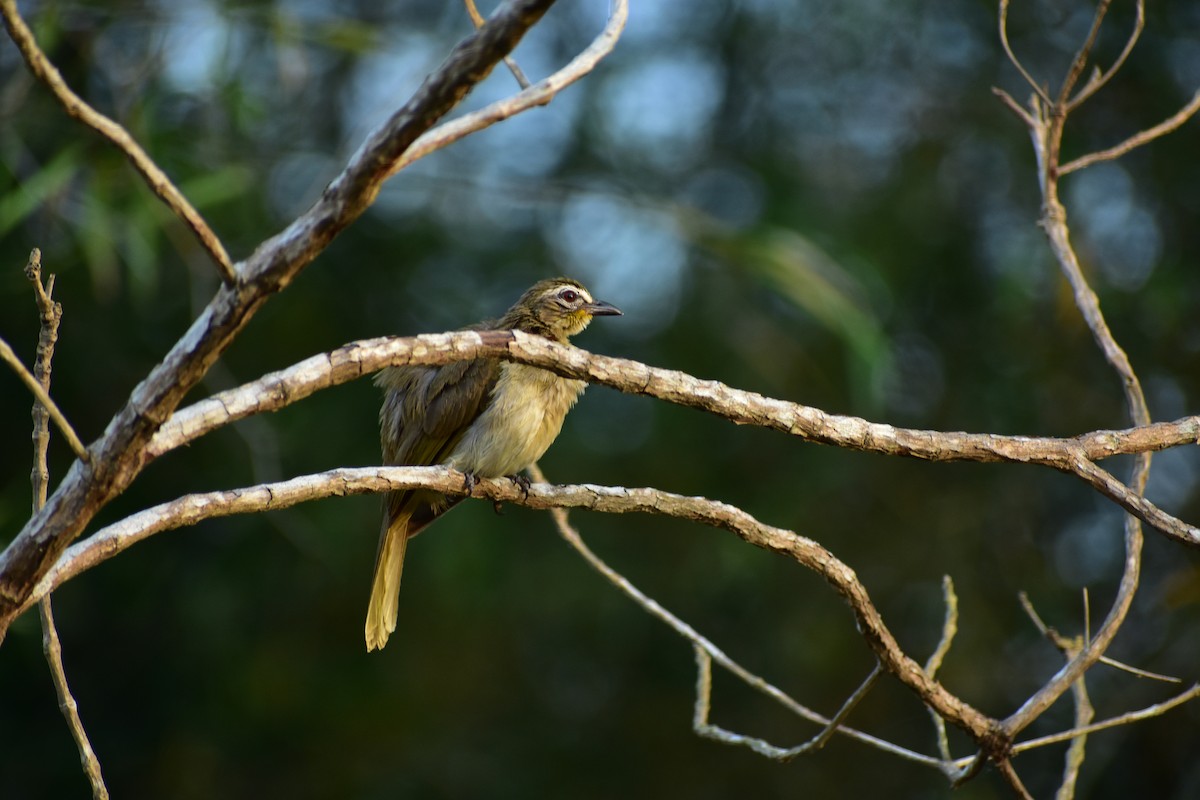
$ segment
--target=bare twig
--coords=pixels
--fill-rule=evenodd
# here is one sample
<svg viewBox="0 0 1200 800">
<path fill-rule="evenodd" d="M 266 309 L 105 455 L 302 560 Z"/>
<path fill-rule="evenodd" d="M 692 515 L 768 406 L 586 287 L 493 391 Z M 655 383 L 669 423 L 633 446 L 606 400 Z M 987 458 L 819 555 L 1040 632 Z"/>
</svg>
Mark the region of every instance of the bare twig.
<svg viewBox="0 0 1200 800">
<path fill-rule="evenodd" d="M 1118 158 L 1131 151 L 1179 128 L 1200 110 L 1200 91 L 1197 91 L 1189 102 L 1173 116 L 1153 127 L 1140 132 L 1113 147 L 1079 157 L 1060 167 L 1058 173 L 1062 175 L 1077 171 L 1093 164 Z"/>
<path fill-rule="evenodd" d="M 55 276 L 51 273 L 44 287 L 41 278 L 41 251 L 37 248 L 32 248 L 25 269 L 25 274 L 33 287 L 41 323 L 36 356 L 32 377 L 48 397 L 50 387 L 51 365 L 57 340 L 62 311 L 62 306 L 52 300 Z M 31 481 L 33 493 L 33 509 L 35 513 L 45 504 L 49 479 L 47 456 L 50 435 L 49 428 L 50 414 L 46 405 L 39 401 L 34 402 L 31 414 L 33 422 L 32 438 L 34 453 Z"/>
<path fill-rule="evenodd" d="M 177 217 L 187 225 L 213 260 L 224 282 L 231 286 L 236 283 L 235 270 L 222 243 L 203 218 L 134 139 L 122 126 L 94 109 L 71 90 L 57 69 L 45 56 L 16 8 L 15 0 L 0 0 L 0 10 L 11 38 L 17 46 L 34 76 L 49 88 L 68 115 L 94 130 L 121 150 L 149 187 Z"/>
<path fill-rule="evenodd" d="M 1074 739 L 1075 737 L 1129 724 L 1159 716 L 1183 704 L 1200 697 L 1200 684 L 1196 684 L 1184 692 L 1162 703 L 1156 704 L 1140 710 L 1124 714 L 1078 728 L 1025 741 L 1015 744 L 1012 749 L 1013 755 L 1044 746 Z"/>
<path fill-rule="evenodd" d="M 591 44 L 562 69 L 513 96 L 493 103 L 483 108 L 442 124 L 419 137 L 409 149 L 394 160 L 387 173 L 388 178 L 423 157 L 473 133 L 534 107 L 546 105 L 562 90 L 592 71 L 599 62 L 615 48 L 628 17 L 628 0 L 613 0 L 611 12 L 605 27 Z"/>
<path fill-rule="evenodd" d="M 999 0 L 999 35 L 1003 47 L 1008 58 L 1021 75 L 1039 97 L 1048 104 L 1052 102 L 1044 87 L 1037 83 L 1024 67 L 1013 51 L 1008 39 L 1007 22 L 1009 0 Z"/>
<path fill-rule="evenodd" d="M 1025 592 L 1020 592 L 1018 596 L 1023 609 L 1044 637 L 1061 652 L 1068 662 L 1078 657 L 1090 637 L 1087 632 L 1081 637 L 1068 638 L 1046 624 L 1036 611 Z M 1081 734 L 1071 740 L 1064 758 L 1063 776 L 1055 800 L 1070 800 L 1074 798 L 1080 770 L 1086 755 L 1087 734 Z M 1094 710 L 1087 692 L 1085 677 L 1082 673 L 1071 688 L 1075 704 L 1074 729 L 1081 729 L 1087 726 L 1094 717 Z M 1085 611 L 1085 630 L 1089 613 Z"/>
<path fill-rule="evenodd" d="M 0 338 L 0 358 L 8 364 L 38 401 L 46 407 L 51 418 L 62 434 L 77 457 L 84 462 L 89 460 L 88 452 L 60 410 L 45 390 L 22 363 L 8 344 Z"/>
<path fill-rule="evenodd" d="M 1099 33 L 1102 24 L 1112 0 L 1099 0 L 1088 35 L 1073 59 L 1061 86 L 1055 107 L 1060 108 L 1066 107 L 1076 83 L 1085 70 L 1089 57 Z"/>
<path fill-rule="evenodd" d="M 925 672 L 934 679 L 948 653 L 957 632 L 958 618 L 958 600 L 951 577 L 944 574 L 942 583 L 945 608 L 942 633 L 937 646 L 925 664 Z M 947 765 L 952 761 L 945 722 L 933 709 L 929 709 L 936 733 L 939 753 Z M 957 777 L 956 772 L 947 766 L 946 774 L 953 779 Z"/>
<path fill-rule="evenodd" d="M 1016 796 L 1022 800 L 1034 800 L 1025 787 L 1012 764 L 1011 760 L 1006 758 L 998 762 L 996 766 L 998 771 L 1001 776 L 1013 791 Z"/>
<path fill-rule="evenodd" d="M 825 726 L 826 735 L 817 734 L 822 746 L 832 732 L 839 732 L 885 751 L 922 764 L 943 767 L 938 761 L 840 724 L 853 705 L 843 707 L 843 713 L 831 720 L 804 706 L 779 689 L 734 661 L 708 639 L 635 586 L 598 556 L 583 540 L 578 530 L 570 524 L 566 509 L 554 507 L 550 511 L 560 536 L 597 571 L 646 611 L 694 645 L 698 666 L 698 689 L 694 719 L 699 719 L 703 702 L 703 721 L 707 724 L 710 691 L 701 692 L 700 687 L 711 687 L 711 677 L 706 677 L 714 660 L 744 682 L 804 719 Z M 743 737 L 741 743 L 768 757 L 788 759 L 805 751 L 795 747 L 785 749 L 751 737 Z M 529 469 L 533 478 L 540 483 L 546 483 L 546 478 L 536 463 Z M 705 735 L 695 721 L 694 726 L 698 734 Z M 741 734 L 728 734 L 737 738 Z M 864 694 L 867 688 L 860 687 Z"/>
<path fill-rule="evenodd" d="M 503 60 L 517 82 L 521 89 L 527 89 L 531 84 L 515 60 L 512 56 L 506 56 Z M 477 9 L 475 0 L 463 0 L 469 16 L 476 28 L 482 27 L 486 21 Z M 549 103 L 549 99 L 546 99 L 545 103 Z"/>
<path fill-rule="evenodd" d="M 46 594 L 38 604 L 43 633 L 43 650 L 56 692 L 59 706 L 78 749 L 82 766 L 92 788 L 94 800 L 107 800 L 109 795 L 103 780 L 99 761 L 91 745 L 78 712 L 78 707 L 68 685 L 62 660 L 61 645 L 54 620 L 50 595 Z M 32 284 L 41 322 L 36 360 L 33 375 L 39 386 L 48 393 L 52 372 L 52 361 L 62 313 L 62 305 L 52 300 L 55 276 L 50 275 L 44 287 L 41 278 L 41 255 L 39 249 L 33 248 L 24 272 Z M 48 478 L 47 455 L 49 439 L 48 412 L 40 402 L 35 402 L 32 413 L 33 425 L 33 467 L 31 475 L 34 513 L 45 504 Z"/>
<path fill-rule="evenodd" d="M 1106 84 L 1122 67 L 1139 39 L 1144 27 L 1145 19 L 1145 0 L 1137 0 L 1135 25 L 1121 53 L 1110 68 L 1102 73 L 1098 72 L 1094 74 L 1076 96 L 1066 104 L 1066 109 L 1069 113 L 1077 108 Z"/>
<path fill-rule="evenodd" d="M 101 766 L 88 738 L 78 712 L 78 706 L 68 686 L 62 661 L 61 647 L 53 617 L 50 599 L 49 594 L 39 601 L 39 610 L 43 633 L 43 648 L 57 694 L 59 707 L 76 742 L 82 766 L 92 788 L 94 800 L 107 800 L 109 795 L 101 773 Z"/>
<path fill-rule="evenodd" d="M 997 87 L 992 87 L 992 93 L 996 96 L 1021 120 L 1028 126 L 1032 127 L 1036 125 L 1034 118 L 1006 91 Z"/>
<path fill-rule="evenodd" d="M 726 744 L 747 747 L 758 754 L 776 761 L 787 762 L 801 755 L 811 753 L 821 749 L 831 736 L 840 729 L 842 722 L 873 686 L 882 672 L 878 664 L 859 687 L 844 703 L 842 707 L 817 735 L 802 744 L 785 749 L 759 738 L 733 732 L 709 722 L 711 690 L 711 659 L 707 651 L 697 643 L 693 648 L 697 665 L 696 697 L 693 715 L 693 729 L 697 735 Z"/>
</svg>

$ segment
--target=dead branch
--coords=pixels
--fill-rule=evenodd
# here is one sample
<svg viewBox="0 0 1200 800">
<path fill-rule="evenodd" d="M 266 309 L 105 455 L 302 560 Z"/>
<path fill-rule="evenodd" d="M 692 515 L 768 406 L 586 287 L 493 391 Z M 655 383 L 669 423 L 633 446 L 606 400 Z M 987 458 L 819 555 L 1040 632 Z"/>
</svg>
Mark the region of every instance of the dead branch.
<svg viewBox="0 0 1200 800">
<path fill-rule="evenodd" d="M 578 508 L 609 513 L 645 513 L 675 517 L 727 530 L 750 544 L 784 555 L 822 576 L 849 605 L 862 636 L 886 671 L 900 680 L 950 722 L 962 728 L 989 750 L 1004 745 L 994 721 L 947 691 L 898 646 L 853 570 L 820 544 L 790 531 L 763 524 L 739 508 L 703 498 L 683 496 L 648 488 L 603 487 L 594 485 L 560 486 L 532 485 L 527 497 L 510 480 L 480 480 L 469 496 L 539 508 Z M 19 611 L 70 578 L 155 533 L 194 524 L 204 519 L 284 508 L 312 499 L 420 487 L 456 496 L 463 495 L 463 474 L 441 467 L 346 468 L 240 489 L 188 495 L 127 517 L 71 547 L 35 587 Z"/>
<path fill-rule="evenodd" d="M 55 689 L 59 707 L 78 749 L 82 766 L 92 788 L 94 800 L 108 800 L 109 795 L 101 773 L 101 767 L 79 715 L 77 703 L 68 685 L 63 664 L 61 644 L 54 619 L 50 594 L 39 600 L 39 614 L 43 632 L 43 651 Z M 41 251 L 34 247 L 24 272 L 32 284 L 41 323 L 33 376 L 39 386 L 48 393 L 52 374 L 52 361 L 62 315 L 62 305 L 52 300 L 55 278 L 51 273 L 44 286 L 41 279 Z M 50 435 L 48 423 L 50 413 L 40 401 L 35 401 L 32 411 L 33 429 L 33 467 L 31 473 L 34 513 L 45 504 L 48 479 L 47 453 Z"/>
</svg>

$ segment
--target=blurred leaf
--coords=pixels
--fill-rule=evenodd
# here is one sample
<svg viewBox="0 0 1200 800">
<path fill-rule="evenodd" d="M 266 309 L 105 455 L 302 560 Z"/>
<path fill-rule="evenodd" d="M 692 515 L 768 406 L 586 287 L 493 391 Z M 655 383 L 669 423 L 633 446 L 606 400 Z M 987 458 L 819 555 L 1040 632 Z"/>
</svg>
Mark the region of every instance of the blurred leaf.
<svg viewBox="0 0 1200 800">
<path fill-rule="evenodd" d="M 52 197 L 62 190 L 79 170 L 82 159 L 83 146 L 75 142 L 62 150 L 28 179 L 16 183 L 14 189 L 0 198 L 0 236 L 4 235 L 41 207 Z"/>
</svg>

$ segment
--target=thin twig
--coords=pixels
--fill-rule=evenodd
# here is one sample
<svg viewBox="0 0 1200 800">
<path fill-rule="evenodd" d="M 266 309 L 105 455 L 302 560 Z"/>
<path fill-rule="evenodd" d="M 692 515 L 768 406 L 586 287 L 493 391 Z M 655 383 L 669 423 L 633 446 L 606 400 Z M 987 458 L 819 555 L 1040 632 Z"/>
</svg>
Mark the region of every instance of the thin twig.
<svg viewBox="0 0 1200 800">
<path fill-rule="evenodd" d="M 931 678 L 935 677 L 945 658 L 957 633 L 958 619 L 958 600 L 951 577 L 944 574 L 942 584 L 945 607 L 945 612 L 940 640 L 934 651 L 926 662 L 925 670 Z M 944 719 L 932 709 L 928 709 L 934 725 L 939 753 L 946 763 L 952 762 L 952 756 L 949 749 L 948 735 Z M 956 777 L 953 770 L 947 768 L 947 774 L 952 777 Z"/>
<path fill-rule="evenodd" d="M 40 49 L 32 33 L 17 10 L 15 0 L 0 0 L 0 10 L 11 38 L 17 46 L 34 76 L 49 88 L 68 115 L 94 130 L 121 150 L 155 195 L 182 221 L 193 231 L 201 245 L 213 260 L 224 282 L 232 287 L 236 282 L 235 271 L 224 246 L 202 217 L 127 131 L 119 124 L 94 109 L 71 90 L 57 69 Z"/>
<path fill-rule="evenodd" d="M 1086 735 L 1108 729 L 1125 725 L 1159 716 L 1178 706 L 1200 697 L 1200 684 L 1196 684 L 1184 692 L 1164 702 L 1081 727 L 1024 741 L 1014 745 L 1011 750 L 1014 755 L 1037 748 L 1070 740 L 1082 735 Z"/>
<path fill-rule="evenodd" d="M 82 766 L 91 785 L 94 800 L 107 800 L 109 795 L 101 773 L 100 763 L 91 745 L 79 716 L 77 704 L 68 687 L 62 660 L 61 646 L 54 621 L 49 594 L 39 601 L 40 618 L 43 630 L 43 648 L 56 691 L 59 707 L 76 742 Z"/>
<path fill-rule="evenodd" d="M 1095 11 L 1092 24 L 1088 34 L 1072 61 L 1059 92 L 1056 108 L 1066 108 L 1072 91 L 1078 80 L 1084 71 L 1110 4 L 1112 0 L 1100 0 Z"/>
<path fill-rule="evenodd" d="M 647 612 L 690 642 L 708 658 L 717 661 L 724 668 L 747 684 L 802 718 L 829 727 L 833 721 L 799 703 L 784 692 L 732 659 L 713 643 L 689 625 L 639 589 L 597 555 L 583 540 L 578 530 L 571 525 L 565 508 L 551 507 L 550 511 L 560 536 L 598 572 Z M 837 730 L 845 735 L 895 755 L 930 766 L 942 768 L 941 762 L 849 727 L 837 726 Z M 538 483 L 545 483 L 546 477 L 535 463 L 530 469 L 530 473 Z M 782 748 L 763 742 L 766 751 L 788 752 Z"/>
<path fill-rule="evenodd" d="M 1200 110 L 1200 91 L 1197 91 L 1189 102 L 1173 116 L 1153 127 L 1142 131 L 1130 137 L 1116 146 L 1079 157 L 1060 167 L 1058 173 L 1062 175 L 1077 171 L 1093 164 L 1118 158 L 1131 151 L 1179 128 Z"/>
<path fill-rule="evenodd" d="M 50 594 L 39 601 L 39 611 L 43 634 L 43 650 L 56 692 L 59 706 L 78 749 L 82 766 L 92 788 L 94 800 L 107 800 L 109 795 L 103 780 L 99 761 L 92 747 L 78 712 L 78 707 L 68 685 L 62 660 L 61 644 L 54 620 Z M 39 386 L 48 392 L 51 380 L 53 356 L 62 314 L 61 304 L 53 301 L 54 275 L 50 275 L 44 287 L 41 278 L 41 252 L 33 248 L 24 272 L 32 284 L 41 322 L 34 376 Z M 35 402 L 32 413 L 33 425 L 33 466 L 31 475 L 34 514 L 45 505 L 48 478 L 47 453 L 49 440 L 48 413 L 41 403 Z"/>
<path fill-rule="evenodd" d="M 1033 800 L 1032 796 L 1028 792 L 1012 764 L 1011 760 L 1006 758 L 998 762 L 996 765 L 998 771 L 1001 776 L 1017 796 L 1023 800 Z"/>
<path fill-rule="evenodd" d="M 1068 113 L 1076 109 L 1089 98 L 1110 81 L 1113 76 L 1121 69 L 1139 39 L 1144 27 L 1145 19 L 1145 0 L 1137 0 L 1135 25 L 1120 55 L 1109 69 L 1102 73 L 1096 72 L 1080 92 L 1065 105 Z"/>
<path fill-rule="evenodd" d="M 1021 120 L 1030 128 L 1034 128 L 1036 125 L 1034 118 L 1006 91 L 997 87 L 992 87 L 991 91 L 996 96 Z"/>
<path fill-rule="evenodd" d="M 1021 605 L 1035 626 L 1050 643 L 1060 651 L 1068 662 L 1077 658 L 1084 648 L 1084 643 L 1090 640 L 1087 622 L 1090 613 L 1085 609 L 1085 634 L 1080 637 L 1069 638 L 1064 636 L 1044 622 L 1033 606 L 1026 593 L 1022 591 L 1018 595 Z M 1085 760 L 1087 735 L 1082 734 L 1072 739 L 1064 757 L 1063 776 L 1056 794 L 1056 800 L 1073 800 L 1077 786 L 1079 773 Z M 1086 727 L 1094 717 L 1094 710 L 1087 692 L 1085 672 L 1071 686 L 1075 711 L 1073 727 L 1079 729 Z M 1085 607 L 1087 595 L 1085 590 Z"/>
<path fill-rule="evenodd" d="M 52 296 L 56 277 L 51 273 L 44 286 L 41 279 L 42 266 L 40 249 L 32 248 L 25 269 L 25 275 L 32 285 L 41 323 L 34 368 L 32 374 L 37 383 L 48 396 L 50 386 L 51 366 L 57 340 L 62 311 L 61 304 L 54 302 Z M 31 414 L 33 423 L 32 437 L 34 452 L 31 480 L 33 495 L 33 513 L 45 506 L 49 480 L 47 457 L 50 436 L 49 425 L 50 415 L 46 405 L 39 401 L 34 401 Z"/>
<path fill-rule="evenodd" d="M 483 108 L 444 123 L 424 133 L 403 153 L 393 161 L 386 175 L 390 177 L 421 158 L 469 135 L 531 108 L 547 104 L 563 89 L 591 72 L 599 62 L 615 48 L 628 18 L 628 0 L 613 0 L 611 12 L 604 29 L 590 45 L 560 70 L 513 96 L 493 103 Z"/>
<path fill-rule="evenodd" d="M 733 732 L 709 722 L 711 691 L 711 657 L 704 647 L 695 642 L 693 646 L 697 667 L 696 697 L 693 714 L 693 730 L 699 736 L 726 744 L 746 747 L 764 757 L 783 762 L 791 761 L 798 756 L 814 752 L 822 748 L 832 735 L 840 729 L 843 721 L 875 684 L 883 671 L 878 663 L 868 676 L 843 704 L 837 713 L 818 734 L 802 744 L 786 749 L 778 747 L 763 739 Z"/>
<path fill-rule="evenodd" d="M 60 410 L 43 387 L 24 365 L 4 339 L 0 339 L 0 359 L 9 365 L 36 399 L 47 408 L 50 416 L 77 457 L 86 463 L 89 459 L 88 452 Z"/>
<path fill-rule="evenodd" d="M 1041 99 L 1048 104 L 1052 102 L 1045 89 L 1037 83 L 1024 67 L 1016 56 L 1009 42 L 1007 27 L 1007 20 L 1009 0 L 999 0 L 999 35 L 1003 47 L 1009 60 Z"/>
<path fill-rule="evenodd" d="M 517 82 L 521 89 L 527 89 L 531 84 L 515 60 L 512 56 L 506 56 L 503 60 Z M 477 9 L 475 0 L 463 0 L 467 11 L 476 28 L 482 27 L 486 21 Z M 548 103 L 549 99 L 544 102 Z"/>
</svg>

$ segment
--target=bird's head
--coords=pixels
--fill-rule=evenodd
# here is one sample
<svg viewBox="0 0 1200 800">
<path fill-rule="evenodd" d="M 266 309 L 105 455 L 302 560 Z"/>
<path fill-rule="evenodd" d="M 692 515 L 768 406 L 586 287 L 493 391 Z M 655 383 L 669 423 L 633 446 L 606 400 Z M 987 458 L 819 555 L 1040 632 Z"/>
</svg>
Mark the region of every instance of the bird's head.
<svg viewBox="0 0 1200 800">
<path fill-rule="evenodd" d="M 622 315 L 621 311 L 609 303 L 595 300 L 582 284 L 572 279 L 562 277 L 539 281 L 527 290 L 517 302 L 503 317 L 498 326 L 502 329 L 517 329 L 541 335 L 560 341 L 564 341 L 585 329 L 594 316 Z"/>
</svg>

